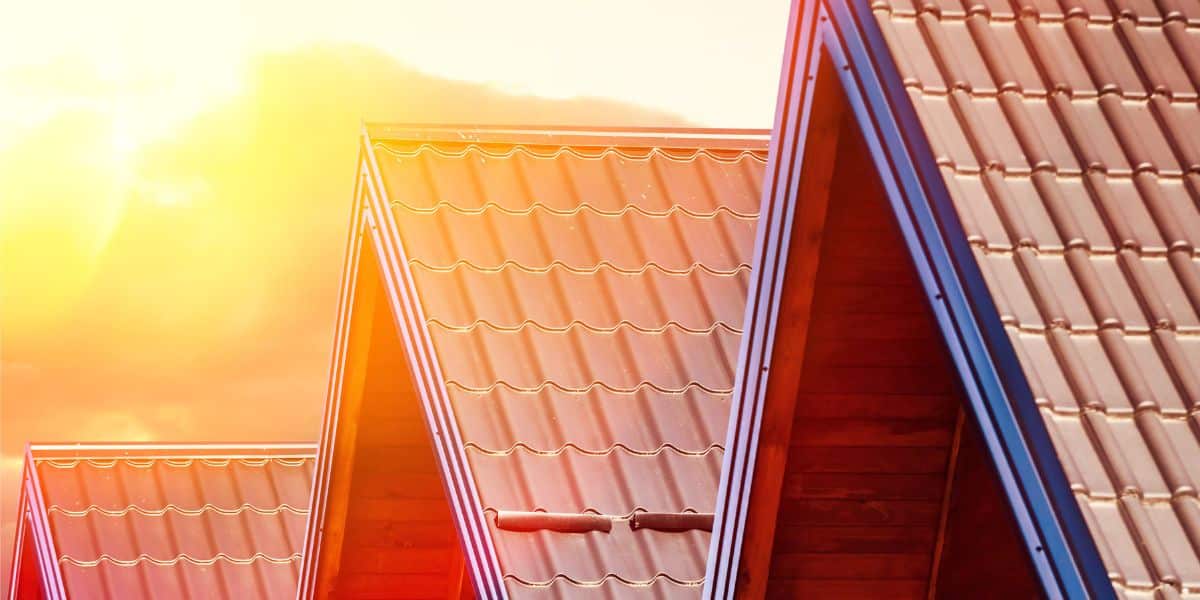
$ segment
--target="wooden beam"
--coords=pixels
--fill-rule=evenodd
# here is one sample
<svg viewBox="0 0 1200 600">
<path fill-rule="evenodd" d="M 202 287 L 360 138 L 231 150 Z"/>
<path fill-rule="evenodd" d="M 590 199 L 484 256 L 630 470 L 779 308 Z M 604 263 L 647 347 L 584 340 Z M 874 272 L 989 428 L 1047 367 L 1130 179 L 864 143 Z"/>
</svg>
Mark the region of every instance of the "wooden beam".
<svg viewBox="0 0 1200 600">
<path fill-rule="evenodd" d="M 819 265 L 827 211 L 840 131 L 843 127 L 845 101 L 838 78 L 827 58 L 819 58 L 815 83 L 809 88 L 813 96 L 807 131 L 796 143 L 801 145 L 799 177 L 795 190 L 791 230 L 781 232 L 791 241 L 780 246 L 786 250 L 781 291 L 766 300 L 775 304 L 768 308 L 774 322 L 773 339 L 761 372 L 742 374 L 760 390 L 763 386 L 761 427 L 758 432 L 753 468 L 749 475 L 749 502 L 746 509 L 734 597 L 759 598 L 765 596 L 781 492 L 791 440 L 793 419 L 807 340 L 816 276 Z M 778 274 L 764 270 L 757 274 L 759 292 Z"/>
<path fill-rule="evenodd" d="M 937 596 L 937 587 L 944 548 L 950 510 L 961 444 L 965 413 L 960 405 L 957 415 L 954 432 L 948 459 L 936 541 L 931 563 L 927 596 L 928 600 L 934 600 Z"/>
</svg>

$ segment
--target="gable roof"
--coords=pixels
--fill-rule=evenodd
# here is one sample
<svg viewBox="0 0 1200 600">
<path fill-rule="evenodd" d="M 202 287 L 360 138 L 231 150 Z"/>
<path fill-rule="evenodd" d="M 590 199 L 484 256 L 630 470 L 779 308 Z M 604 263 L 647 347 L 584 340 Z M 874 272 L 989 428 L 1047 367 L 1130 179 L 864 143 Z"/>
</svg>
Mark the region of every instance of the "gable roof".
<svg viewBox="0 0 1200 600">
<path fill-rule="evenodd" d="M 377 253 L 411 372 L 426 416 L 475 589 L 481 597 L 592 593 L 696 595 L 703 576 L 755 229 L 766 140 L 765 132 L 721 130 L 516 129 L 371 125 L 364 133 L 369 241 Z"/>
<path fill-rule="evenodd" d="M 32 445 L 28 447 L 21 493 L 20 528 L 31 535 L 18 535 L 11 599 L 17 599 L 19 581 L 35 569 L 42 583 L 42 597 L 54 599 L 78 596 L 102 598 L 151 597 L 283 597 L 293 595 L 308 508 L 315 445 L 309 444 L 240 445 L 236 444 L 73 444 L 65 445 Z M 19 558 L 37 557 L 31 565 Z M 36 546 L 31 553 L 23 544 Z"/>
<path fill-rule="evenodd" d="M 710 565 L 716 596 L 735 580 L 760 431 L 761 398 L 752 394 L 768 380 L 754 368 L 770 355 L 775 300 L 766 286 L 786 265 L 790 230 L 766 224 L 805 211 L 796 181 L 805 179 L 813 105 L 821 103 L 818 65 L 824 55 L 834 66 L 823 77 L 839 79 L 876 162 L 936 315 L 1043 585 L 1050 596 L 1167 596 L 1200 591 L 1200 510 L 1194 493 L 1200 457 L 1196 423 L 1197 359 L 1192 340 L 1200 298 L 1194 251 L 1200 232 L 1200 157 L 1195 148 L 1200 122 L 1196 99 L 1200 76 L 1200 7 L 1183 2 L 948 0 L 855 2 L 830 0 L 794 6 L 774 141 L 781 153 L 768 171 L 761 270 L 748 302 L 754 306 L 737 390 L 751 394 L 733 418 L 722 485 L 729 490 Z"/>
</svg>

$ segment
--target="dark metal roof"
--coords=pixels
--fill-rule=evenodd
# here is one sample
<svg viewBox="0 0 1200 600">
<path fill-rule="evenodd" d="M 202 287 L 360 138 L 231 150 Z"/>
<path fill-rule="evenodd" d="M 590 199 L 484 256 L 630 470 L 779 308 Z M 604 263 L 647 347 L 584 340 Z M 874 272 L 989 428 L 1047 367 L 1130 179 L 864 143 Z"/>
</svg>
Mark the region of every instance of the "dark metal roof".
<svg viewBox="0 0 1200 600">
<path fill-rule="evenodd" d="M 289 597 L 295 594 L 297 572 L 307 516 L 315 446 L 311 444 L 65 444 L 29 446 L 21 515 L 41 546 L 39 559 L 53 564 L 21 566 L 44 571 L 50 598 L 212 597 L 216 598 Z"/>
<path fill-rule="evenodd" d="M 700 594 L 715 495 L 756 223 L 766 142 L 765 132 L 714 130 L 544 130 L 368 126 L 367 138 L 386 209 L 371 212 L 384 241 L 400 250 L 402 296 L 419 302 L 401 321 L 428 339 L 433 360 L 425 402 L 450 408 L 451 427 L 431 423 L 447 459 L 446 473 L 468 549 L 477 547 L 473 566 L 484 578 L 502 577 L 503 591 L 484 589 L 480 594 L 521 596 L 611 591 L 687 597 Z M 696 518 L 659 517 L 656 527 L 632 528 L 632 516 L 641 513 L 700 513 Z M 570 514 L 599 516 L 611 523 L 604 528 Z M 487 539 L 471 541 L 476 523 L 487 529 Z M 558 514 L 537 519 L 539 510 Z"/>
</svg>

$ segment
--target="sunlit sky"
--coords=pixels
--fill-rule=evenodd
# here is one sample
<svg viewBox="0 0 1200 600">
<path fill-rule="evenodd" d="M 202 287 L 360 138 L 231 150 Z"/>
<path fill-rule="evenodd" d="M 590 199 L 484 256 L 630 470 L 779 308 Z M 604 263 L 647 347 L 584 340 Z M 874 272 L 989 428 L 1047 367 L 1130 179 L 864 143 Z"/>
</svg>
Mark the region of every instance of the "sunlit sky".
<svg viewBox="0 0 1200 600">
<path fill-rule="evenodd" d="M 25 2 L 0 23 L 0 141 L 11 138 L 13 131 L 65 107 L 87 106 L 107 110 L 122 123 L 113 151 L 121 152 L 205 106 L 216 96 L 236 93 L 246 60 L 258 53 L 319 42 L 348 42 L 376 47 L 424 71 L 449 78 L 499 84 L 500 88 L 553 97 L 601 95 L 674 111 L 697 123 L 724 126 L 769 126 L 788 6 L 784 0 L 734 2 L 667 0 L 457 2 L 371 1 L 316 2 L 213 0 L 196 4 L 154 0 L 117 0 L 113 2 Z"/>
<path fill-rule="evenodd" d="M 684 0 L 530 0 L 446 2 L 344 0 L 326 3 L 232 0 L 180 3 L 157 0 L 112 0 L 104 2 L 10 2 L 0 12 L 0 563 L 1 582 L 7 578 L 21 447 L 28 441 L 315 440 L 318 431 L 360 120 L 467 122 L 490 124 L 556 123 L 770 127 L 789 5 L 783 0 L 727 2 Z"/>
</svg>

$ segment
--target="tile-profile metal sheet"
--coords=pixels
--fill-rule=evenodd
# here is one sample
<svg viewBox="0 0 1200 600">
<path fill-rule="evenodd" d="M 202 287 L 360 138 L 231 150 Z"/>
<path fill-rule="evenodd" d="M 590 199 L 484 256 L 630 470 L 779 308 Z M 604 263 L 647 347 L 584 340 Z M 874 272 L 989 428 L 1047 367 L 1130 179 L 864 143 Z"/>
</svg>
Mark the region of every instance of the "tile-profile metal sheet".
<svg viewBox="0 0 1200 600">
<path fill-rule="evenodd" d="M 1195 251 L 1200 238 L 1200 2 L 1170 0 L 897 0 L 875 2 L 875 13 L 942 169 L 943 176 L 1025 371 L 1060 458 L 1118 593 L 1130 597 L 1200 593 L 1200 404 L 1200 272 Z"/>
<path fill-rule="evenodd" d="M 713 512 L 746 295 L 766 152 L 765 134 L 729 147 L 721 139 L 688 141 L 672 148 L 668 130 L 665 143 L 639 145 L 625 137 L 618 147 L 598 136 L 580 144 L 466 143 L 398 139 L 374 140 L 376 158 L 425 315 L 508 589 L 512 597 L 699 597 L 710 535 L 701 529 L 670 533 L 629 527 L 635 512 L 708 513 Z M 601 514 L 614 519 L 611 532 L 504 531 L 495 524 L 498 510 Z"/>
<path fill-rule="evenodd" d="M 316 448 L 311 445 L 234 448 L 172 446 L 160 449 L 136 446 L 47 447 L 31 449 L 67 594 L 72 598 L 289 598 L 295 595 Z"/>
</svg>

